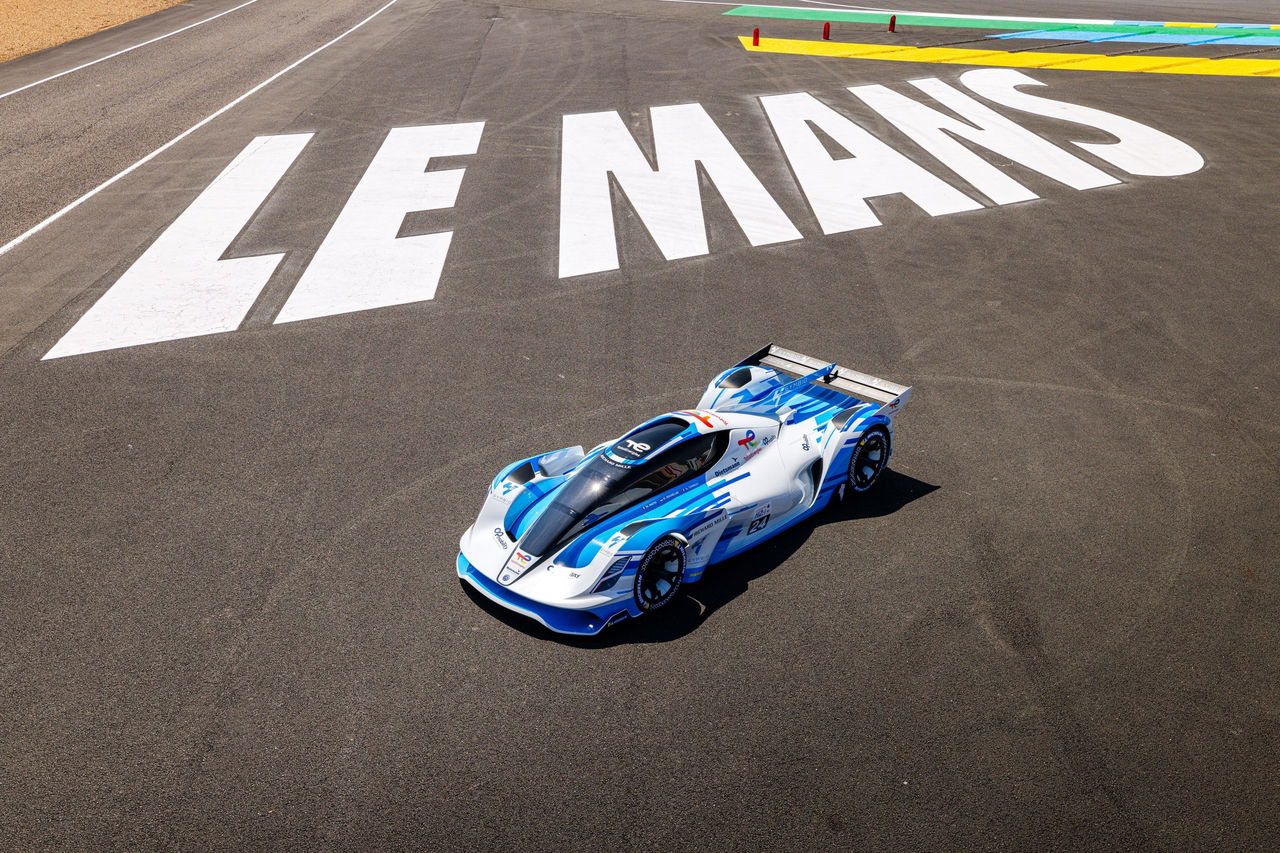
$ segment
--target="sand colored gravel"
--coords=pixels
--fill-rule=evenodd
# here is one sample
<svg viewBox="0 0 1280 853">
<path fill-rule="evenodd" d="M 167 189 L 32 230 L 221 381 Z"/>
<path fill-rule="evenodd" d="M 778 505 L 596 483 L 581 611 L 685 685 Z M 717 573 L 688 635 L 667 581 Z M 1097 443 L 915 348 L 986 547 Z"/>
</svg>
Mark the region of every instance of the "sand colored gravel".
<svg viewBox="0 0 1280 853">
<path fill-rule="evenodd" d="M 87 35 L 177 4 L 182 0 L 0 0 L 0 62 Z"/>
</svg>

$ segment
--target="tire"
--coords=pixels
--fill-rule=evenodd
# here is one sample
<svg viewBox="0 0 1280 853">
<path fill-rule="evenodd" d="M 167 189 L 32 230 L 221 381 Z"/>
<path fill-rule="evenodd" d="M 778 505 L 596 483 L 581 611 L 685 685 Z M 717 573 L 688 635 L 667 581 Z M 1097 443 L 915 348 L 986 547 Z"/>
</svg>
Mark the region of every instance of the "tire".
<svg viewBox="0 0 1280 853">
<path fill-rule="evenodd" d="M 870 491 L 879 480 L 883 472 L 887 467 L 891 451 L 889 435 L 882 427 L 873 427 L 865 432 L 856 445 L 850 460 L 847 478 L 847 487 L 850 492 L 858 494 Z"/>
<path fill-rule="evenodd" d="M 634 586 L 634 597 L 639 610 L 650 613 L 668 604 L 676 595 L 681 587 L 686 561 L 685 546 L 673 537 L 664 537 L 653 544 L 645 553 L 636 574 Z"/>
</svg>

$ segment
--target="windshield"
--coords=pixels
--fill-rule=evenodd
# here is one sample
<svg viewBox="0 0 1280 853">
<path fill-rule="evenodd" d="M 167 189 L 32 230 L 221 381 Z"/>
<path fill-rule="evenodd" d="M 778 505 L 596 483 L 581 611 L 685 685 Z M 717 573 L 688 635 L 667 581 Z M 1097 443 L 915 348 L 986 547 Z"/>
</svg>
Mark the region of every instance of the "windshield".
<svg viewBox="0 0 1280 853">
<path fill-rule="evenodd" d="M 572 537 L 634 503 L 692 477 L 709 467 L 722 452 L 727 441 L 727 432 L 695 437 L 676 445 L 645 464 L 626 465 L 615 462 L 602 453 L 569 478 L 559 492 L 531 527 L 521 544 L 522 550 L 535 556 L 544 556 Z"/>
</svg>

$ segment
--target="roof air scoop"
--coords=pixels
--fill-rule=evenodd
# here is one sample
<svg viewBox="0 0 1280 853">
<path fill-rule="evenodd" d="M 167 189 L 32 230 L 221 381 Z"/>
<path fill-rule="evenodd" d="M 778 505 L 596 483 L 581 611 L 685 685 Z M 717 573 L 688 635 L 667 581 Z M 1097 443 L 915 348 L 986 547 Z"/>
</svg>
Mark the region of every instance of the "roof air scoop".
<svg viewBox="0 0 1280 853">
<path fill-rule="evenodd" d="M 556 477 L 566 473 L 574 468 L 585 456 L 583 447 L 575 446 L 550 453 L 539 458 L 537 464 L 540 471 L 547 477 Z"/>
</svg>

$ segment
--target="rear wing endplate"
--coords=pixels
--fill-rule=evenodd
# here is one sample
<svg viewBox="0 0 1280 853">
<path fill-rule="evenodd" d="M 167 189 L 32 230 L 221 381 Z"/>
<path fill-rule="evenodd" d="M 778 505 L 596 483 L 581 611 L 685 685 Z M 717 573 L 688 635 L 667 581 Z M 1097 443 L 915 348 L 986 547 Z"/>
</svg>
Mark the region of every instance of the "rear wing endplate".
<svg viewBox="0 0 1280 853">
<path fill-rule="evenodd" d="M 763 366 L 801 377 L 829 368 L 829 372 L 816 377 L 813 383 L 826 387 L 831 387 L 865 401 L 878 403 L 892 415 L 904 403 L 911 393 L 911 387 L 898 384 L 771 344 L 767 344 L 734 367 Z"/>
</svg>

